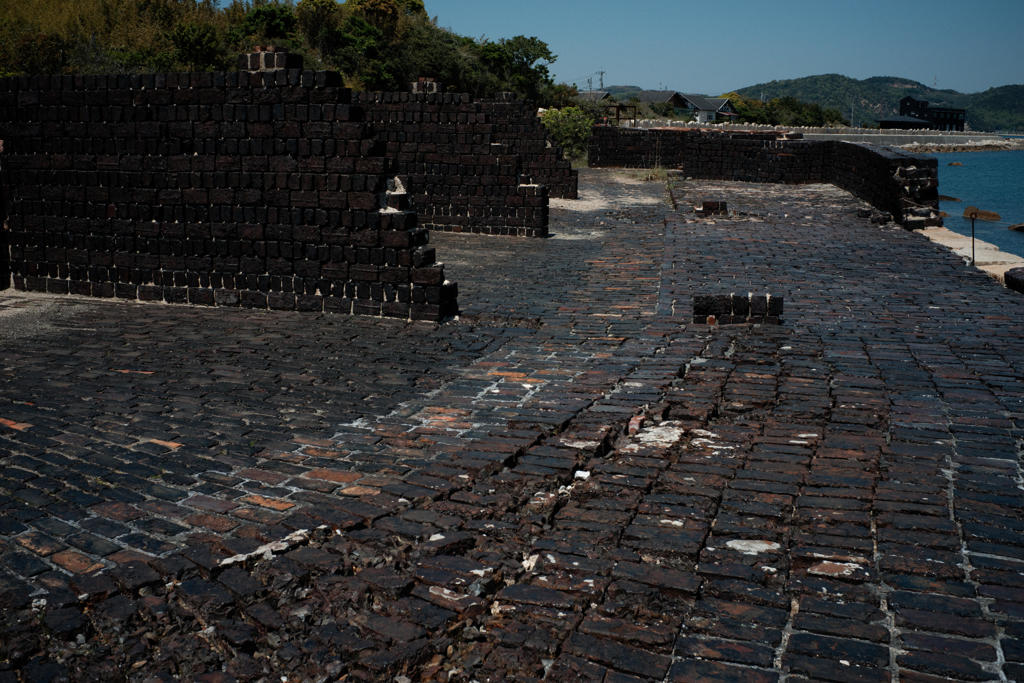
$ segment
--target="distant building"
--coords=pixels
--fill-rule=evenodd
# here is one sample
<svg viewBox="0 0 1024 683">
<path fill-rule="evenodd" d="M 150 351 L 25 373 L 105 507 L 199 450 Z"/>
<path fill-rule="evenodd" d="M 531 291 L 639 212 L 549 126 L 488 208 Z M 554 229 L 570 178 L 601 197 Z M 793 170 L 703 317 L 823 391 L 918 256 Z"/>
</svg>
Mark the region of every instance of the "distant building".
<svg viewBox="0 0 1024 683">
<path fill-rule="evenodd" d="M 738 115 L 728 98 L 713 98 L 687 94 L 682 96 L 688 105 L 687 109 L 698 123 L 707 123 L 716 121 L 720 117 L 730 118 Z"/>
<path fill-rule="evenodd" d="M 965 127 L 966 110 L 962 109 L 930 106 L 928 102 L 908 96 L 900 100 L 899 117 L 879 122 L 882 127 L 897 128 L 921 127 L 947 131 L 963 131 Z M 914 119 L 924 122 L 924 126 L 899 125 L 888 126 L 883 124 L 894 122 L 898 123 L 901 119 Z"/>
<path fill-rule="evenodd" d="M 678 114 L 690 114 L 699 123 L 707 123 L 716 121 L 720 117 L 730 117 L 738 115 L 728 98 L 711 98 L 700 95 L 685 94 L 674 91 L 647 90 L 627 94 L 630 99 L 656 104 L 670 103 Z"/>
<path fill-rule="evenodd" d="M 911 116 L 895 116 L 885 119 L 878 120 L 879 127 L 883 129 L 893 129 L 912 130 L 931 129 L 932 125 L 929 121 Z"/>
</svg>

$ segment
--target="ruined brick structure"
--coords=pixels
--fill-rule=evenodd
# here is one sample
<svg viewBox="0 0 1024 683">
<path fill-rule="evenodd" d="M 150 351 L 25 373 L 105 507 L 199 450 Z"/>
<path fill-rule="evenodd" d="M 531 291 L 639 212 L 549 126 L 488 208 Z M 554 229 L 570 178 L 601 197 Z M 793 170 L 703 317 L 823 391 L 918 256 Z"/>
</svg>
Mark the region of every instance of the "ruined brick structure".
<svg viewBox="0 0 1024 683">
<path fill-rule="evenodd" d="M 521 173 L 533 182 L 546 186 L 550 197 L 573 199 L 578 198 L 578 174 L 564 158 L 561 149 L 547 139 L 546 132 L 539 119 L 535 107 L 517 99 L 507 98 L 501 101 L 485 102 L 483 108 L 488 120 L 494 142 L 505 145 L 510 152 L 519 156 Z"/>
<path fill-rule="evenodd" d="M 5 230 L 0 225 L 0 291 L 4 290 L 9 288 L 11 279 L 9 257 L 9 248 L 7 235 Z"/>
<path fill-rule="evenodd" d="M 43 76 L 0 79 L 0 138 L 6 139 L 2 181 L 11 185 L 11 269 L 18 289 L 213 305 L 337 312 L 437 320 L 456 312 L 456 288 L 447 282 L 414 212 L 400 193 L 384 195 L 395 170 L 337 73 L 299 70 L 286 55 L 264 52 L 242 58 L 255 72 L 163 74 L 128 76 Z"/>
<path fill-rule="evenodd" d="M 386 155 L 394 161 L 396 170 L 405 180 L 422 224 L 434 230 L 525 236 L 547 236 L 548 196 L 576 198 L 577 176 L 558 148 L 549 146 L 533 107 L 518 101 L 475 101 L 467 94 L 435 93 L 368 92 L 355 94 L 355 101 L 367 111 L 367 119 L 377 128 L 377 139 L 384 142 Z"/>
<path fill-rule="evenodd" d="M 6 226 L 7 203 L 6 194 L 6 186 L 0 178 L 0 291 L 9 288 L 11 279 L 9 256 L 9 241 Z M 0 151 L 2 151 L 2 141 L 0 141 Z"/>
<path fill-rule="evenodd" d="M 653 167 L 679 168 L 685 175 L 696 178 L 773 183 L 830 183 L 848 191 L 893 216 L 896 221 L 909 228 L 939 225 L 937 163 L 935 159 L 906 153 L 896 149 L 835 141 L 808 141 L 773 132 L 727 132 L 672 128 L 650 129 L 626 129 L 598 125 L 594 130 L 589 153 L 590 166 Z"/>
</svg>

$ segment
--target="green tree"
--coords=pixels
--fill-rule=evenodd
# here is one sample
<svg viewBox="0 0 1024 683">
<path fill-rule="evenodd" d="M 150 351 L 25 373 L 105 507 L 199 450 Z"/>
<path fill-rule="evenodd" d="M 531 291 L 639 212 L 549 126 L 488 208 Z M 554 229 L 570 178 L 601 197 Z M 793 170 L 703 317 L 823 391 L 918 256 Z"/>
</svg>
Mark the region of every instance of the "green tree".
<svg viewBox="0 0 1024 683">
<path fill-rule="evenodd" d="M 542 114 L 541 119 L 551 141 L 561 147 L 564 156 L 569 159 L 581 159 L 586 156 L 594 120 L 591 116 L 578 107 L 567 107 L 562 109 L 548 109 Z"/>
<path fill-rule="evenodd" d="M 300 31 L 308 44 L 320 52 L 322 57 L 335 49 L 338 38 L 338 26 L 342 12 L 340 7 L 336 0 L 301 0 L 296 7 L 295 11 L 296 21 Z"/>
<path fill-rule="evenodd" d="M 551 83 L 542 90 L 541 97 L 541 103 L 545 106 L 556 108 L 564 108 L 574 105 L 579 95 L 579 93 L 576 87 L 563 83 Z"/>
<path fill-rule="evenodd" d="M 186 22 L 176 25 L 170 36 L 175 48 L 176 59 L 187 66 L 189 70 L 209 70 L 224 65 L 224 51 L 222 43 L 215 27 L 207 23 Z"/>
<path fill-rule="evenodd" d="M 254 40 L 260 43 L 279 41 L 285 41 L 290 38 L 297 25 L 295 13 L 291 5 L 276 2 L 253 6 L 245 15 L 243 20 L 233 31 L 236 43 L 243 42 L 247 40 Z"/>
<path fill-rule="evenodd" d="M 418 77 L 436 77 L 445 89 L 487 98 L 506 90 L 537 104 L 563 106 L 572 103 L 573 89 L 552 81 L 548 66 L 556 59 L 544 42 L 535 37 L 517 36 L 496 41 L 476 40 L 439 27 L 428 16 L 422 0 L 182 0 L 16 0 L 0 3 L 0 73 L 16 74 L 31 71 L 75 73 L 114 73 L 219 68 L 229 63 L 230 52 L 245 52 L 260 44 L 276 44 L 303 55 L 311 68 L 334 68 L 342 71 L 350 87 L 404 91 Z"/>
<path fill-rule="evenodd" d="M 328 42 L 331 46 L 330 52 L 325 56 L 325 60 L 348 76 L 352 85 L 359 88 L 376 89 L 394 89 L 389 72 L 385 65 L 383 57 L 387 43 L 381 30 L 360 14 L 351 14 L 344 21 L 339 28 L 331 33 Z"/>
<path fill-rule="evenodd" d="M 419 77 L 432 77 L 439 81 L 444 89 L 471 93 L 479 97 L 490 95 L 501 89 L 497 79 L 484 65 L 478 54 L 476 41 L 437 27 L 426 16 L 408 16 L 401 21 L 400 39 L 389 46 L 387 50 L 388 70 L 394 80 L 395 87 L 404 89 Z"/>
<path fill-rule="evenodd" d="M 390 38 L 394 36 L 402 12 L 398 0 L 350 0 L 345 4 L 350 6 L 384 34 Z"/>
<path fill-rule="evenodd" d="M 13 73 L 40 74 L 61 72 L 66 62 L 66 43 L 59 35 L 49 34 L 30 34 L 22 36 L 13 42 L 10 53 L 10 60 L 8 68 Z"/>
<path fill-rule="evenodd" d="M 421 16 L 426 17 L 426 11 L 423 0 L 397 0 L 399 7 L 401 13 L 408 16 Z"/>
<path fill-rule="evenodd" d="M 502 39 L 497 42 L 483 41 L 478 48 L 483 62 L 497 78 L 502 86 L 518 94 L 529 101 L 539 102 L 544 88 L 552 83 L 547 65 L 558 59 L 551 52 L 547 44 L 535 37 L 527 37 L 519 35 L 509 39 Z"/>
</svg>

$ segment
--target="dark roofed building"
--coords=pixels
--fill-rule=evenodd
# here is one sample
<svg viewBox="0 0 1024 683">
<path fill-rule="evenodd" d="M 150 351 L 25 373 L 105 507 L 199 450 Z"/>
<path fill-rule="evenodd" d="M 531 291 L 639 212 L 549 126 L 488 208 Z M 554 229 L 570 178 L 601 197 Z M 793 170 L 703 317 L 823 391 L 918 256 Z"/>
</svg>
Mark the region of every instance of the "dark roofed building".
<svg viewBox="0 0 1024 683">
<path fill-rule="evenodd" d="M 676 91 L 660 90 L 646 90 L 628 94 L 628 98 L 644 102 L 658 104 L 669 103 L 680 113 L 690 113 L 698 123 L 714 122 L 720 116 L 735 116 L 736 113 L 728 98 L 711 98 L 700 95 L 684 94 Z"/>
<path fill-rule="evenodd" d="M 965 127 L 965 119 L 966 113 L 964 109 L 930 106 L 928 101 L 920 100 L 907 96 L 900 100 L 900 117 L 911 117 L 928 122 L 928 128 L 949 131 L 963 131 Z"/>
<path fill-rule="evenodd" d="M 736 116 L 736 112 L 728 98 L 714 98 L 697 95 L 686 94 L 681 96 L 689 103 L 688 109 L 692 112 L 696 121 L 700 123 L 706 123 L 716 121 L 719 116 L 729 117 Z"/>
<path fill-rule="evenodd" d="M 669 103 L 680 110 L 685 108 L 685 103 L 679 92 L 667 90 L 642 90 L 628 93 L 624 96 L 628 100 L 634 100 L 645 103 L 658 104 Z"/>
</svg>

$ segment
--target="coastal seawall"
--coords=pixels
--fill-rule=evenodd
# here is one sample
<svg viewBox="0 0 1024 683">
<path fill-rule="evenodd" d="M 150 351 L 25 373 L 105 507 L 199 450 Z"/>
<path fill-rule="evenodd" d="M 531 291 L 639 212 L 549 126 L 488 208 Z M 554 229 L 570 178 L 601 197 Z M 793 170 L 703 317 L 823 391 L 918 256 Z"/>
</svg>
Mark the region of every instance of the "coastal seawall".
<svg viewBox="0 0 1024 683">
<path fill-rule="evenodd" d="M 937 162 L 934 158 L 916 155 L 892 148 L 830 140 L 808 140 L 776 132 L 725 132 L 714 130 L 668 128 L 636 129 L 596 126 L 593 130 L 589 152 L 590 166 L 639 168 L 660 167 L 681 169 L 686 175 L 695 178 L 790 184 L 829 183 L 848 191 L 893 216 L 895 221 L 912 230 L 939 225 Z"/>
</svg>

